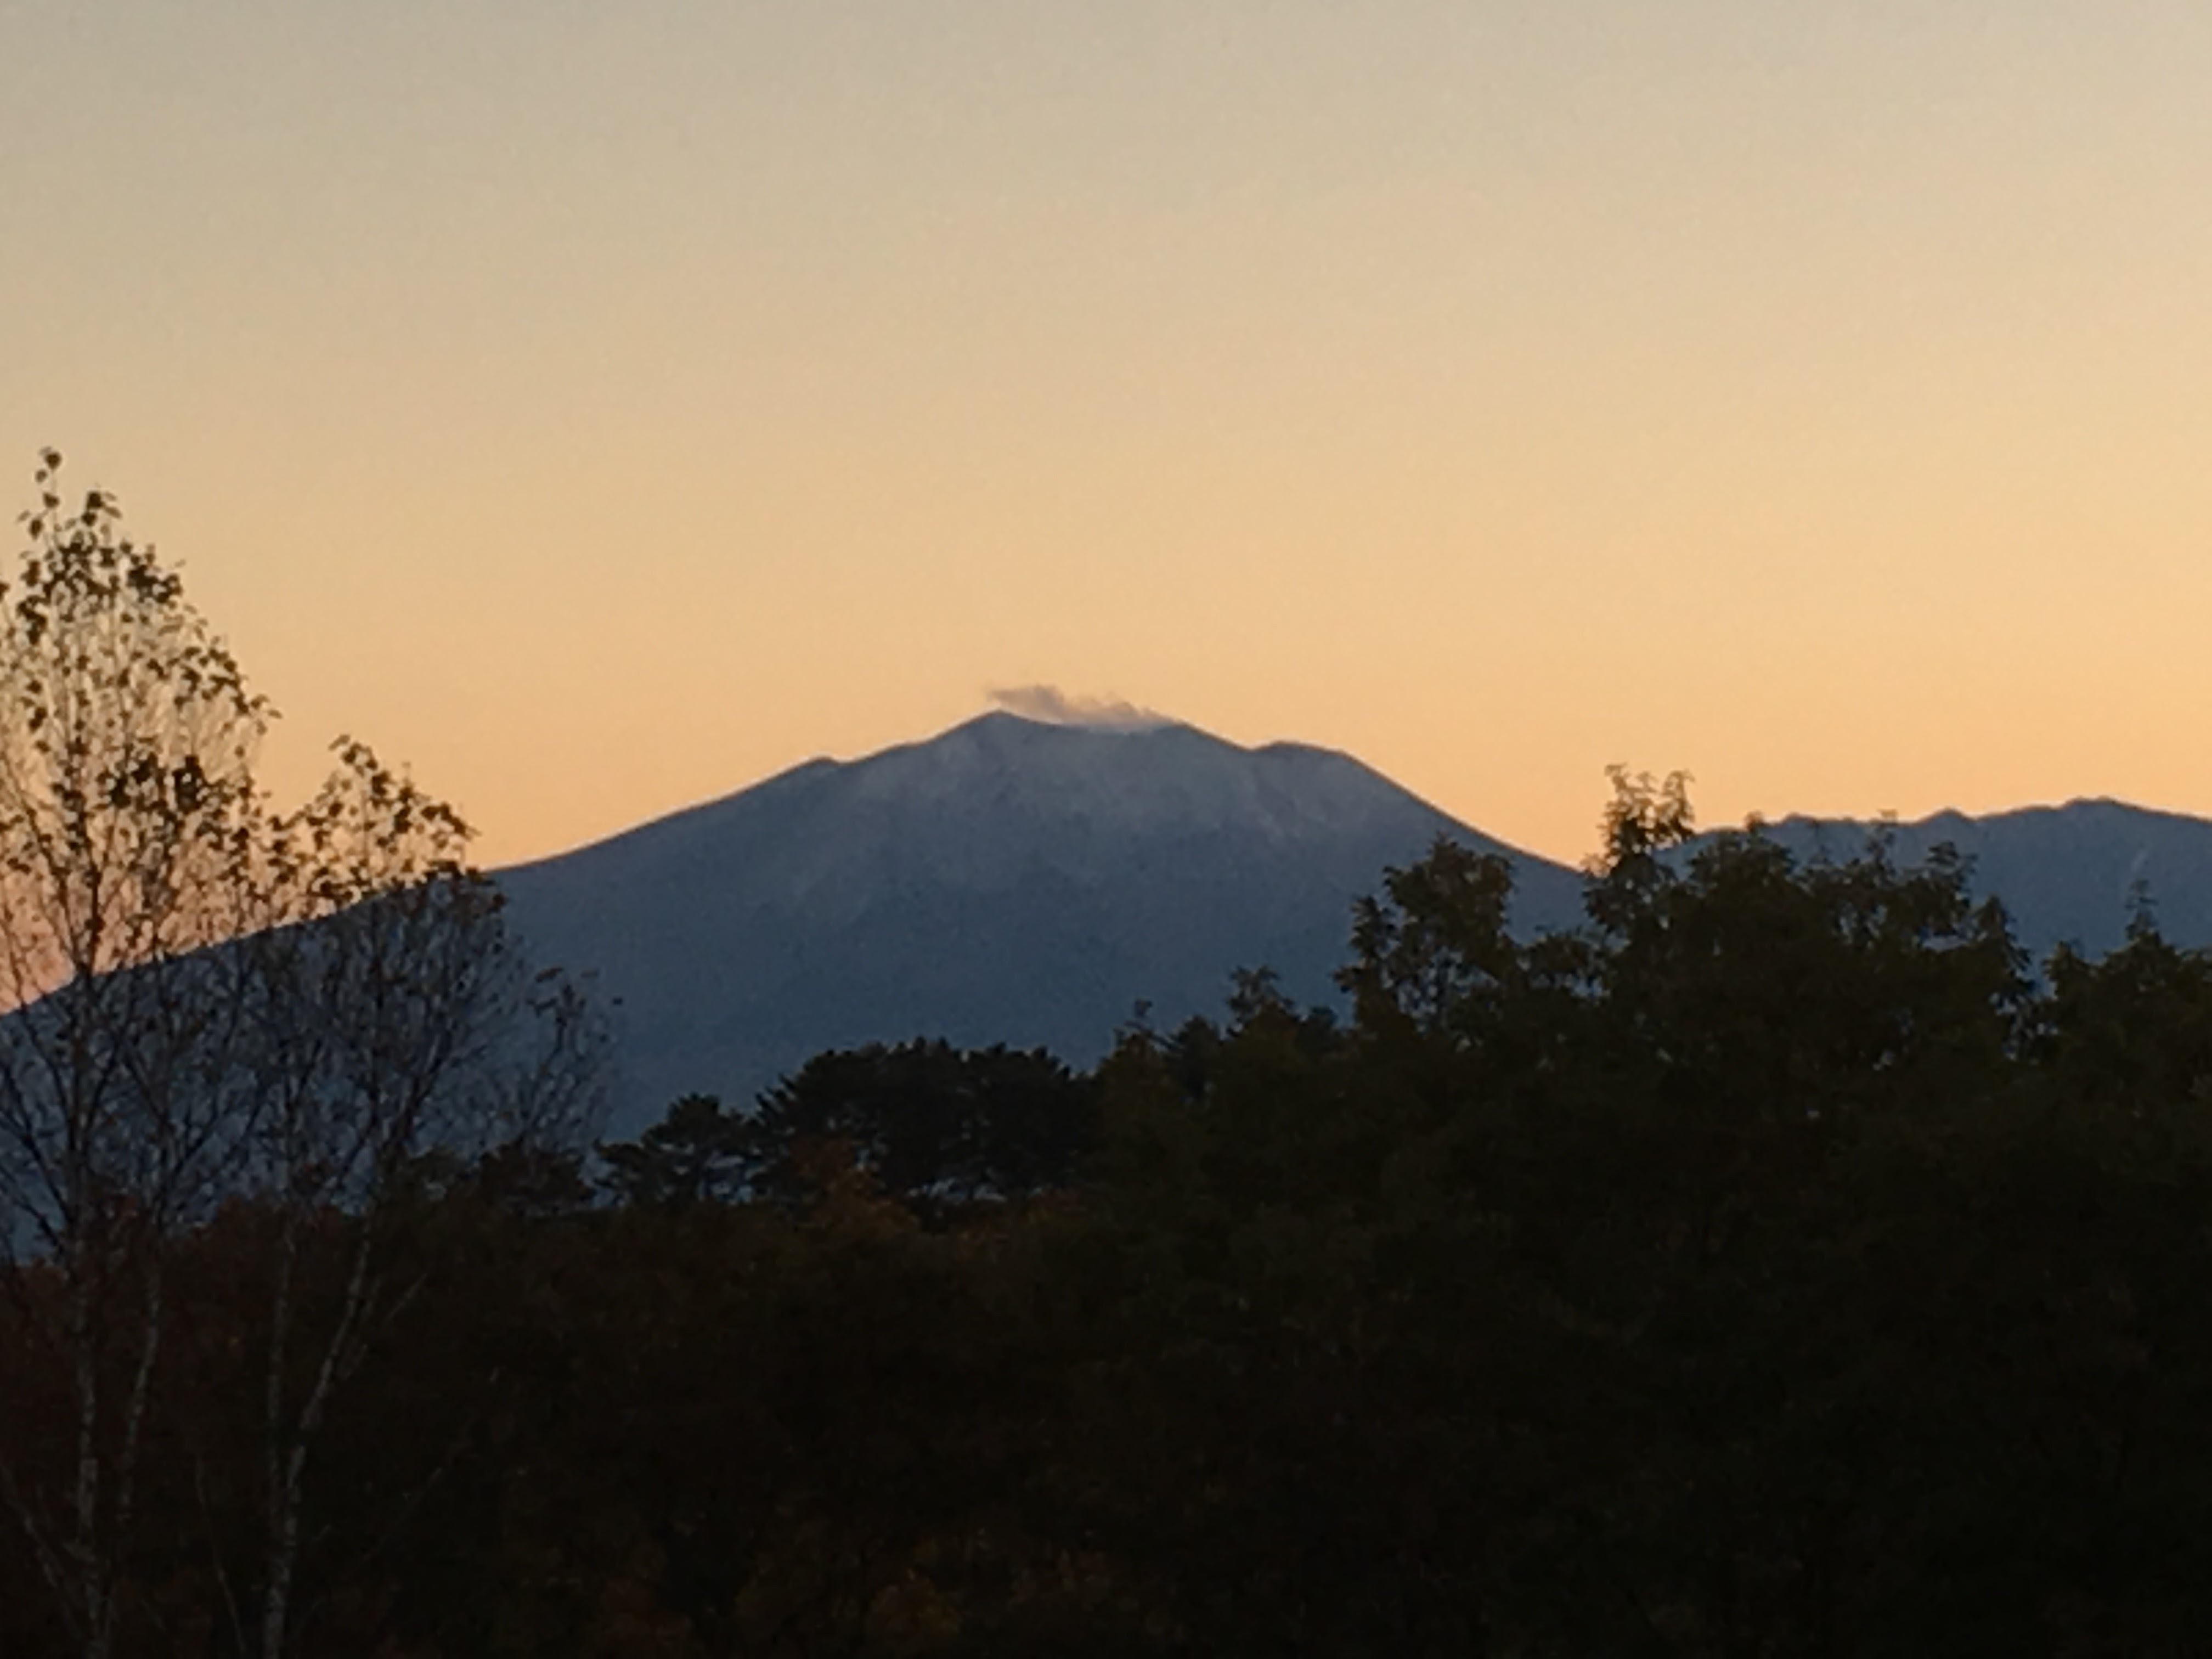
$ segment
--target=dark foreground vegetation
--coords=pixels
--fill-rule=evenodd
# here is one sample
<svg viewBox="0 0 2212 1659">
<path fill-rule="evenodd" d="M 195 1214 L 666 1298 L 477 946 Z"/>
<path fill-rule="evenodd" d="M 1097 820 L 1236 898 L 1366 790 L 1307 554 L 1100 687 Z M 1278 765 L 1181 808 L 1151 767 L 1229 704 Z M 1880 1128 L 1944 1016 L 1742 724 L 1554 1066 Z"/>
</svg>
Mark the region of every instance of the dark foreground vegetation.
<svg viewBox="0 0 2212 1659">
<path fill-rule="evenodd" d="M 1679 869 L 1654 856 L 1680 829 L 1679 802 L 1633 785 L 1621 793 L 1583 935 L 1522 945 L 1504 932 L 1504 871 L 1443 846 L 1358 917 L 1343 1024 L 1242 981 L 1225 1024 L 1128 1032 L 1094 1079 L 1033 1056 L 924 1045 L 823 1057 L 747 1114 L 695 1099 L 598 1164 L 514 1152 L 415 1164 L 384 1224 L 405 1301 L 334 1407 L 313 1467 L 296 1650 L 326 1655 L 2127 1654 L 2193 1652 L 2212 1621 L 2212 962 L 2168 948 L 2149 925 L 2101 963 L 2059 956 L 2032 986 L 1995 909 L 1971 906 L 1957 867 L 1897 870 L 1881 855 L 1803 868 L 1755 835 L 1726 837 Z M 125 1600 L 124 1649 L 164 1654 L 252 1650 L 240 1606 L 262 1504 L 255 1278 L 275 1217 L 240 1203 L 193 1235 L 172 1270 L 174 1359 L 155 1390 Z M 9 1455 L 31 1471 L 66 1448 L 67 1380 L 16 1340 L 2 1371 Z M 22 1551 L 6 1557 L 0 1644 L 9 1653 L 62 1648 Z M 302 1263 L 303 1297 L 343 1297 L 345 1222 Z"/>
<path fill-rule="evenodd" d="M 1036 1054 L 919 1044 L 822 1056 L 754 1105 L 686 1099 L 637 1142 L 587 1146 L 592 1025 L 569 991 L 522 968 L 452 815 L 354 744 L 307 807 L 271 810 L 250 768 L 266 709 L 102 494 L 64 507 L 46 458 L 24 572 L 0 612 L 0 1655 L 604 1656 L 1880 1656 L 2197 1654 L 2212 1606 L 2212 959 L 2169 947 L 2145 908 L 2124 950 L 2028 965 L 1954 862 L 1799 864 L 1753 832 L 1676 854 L 1688 823 L 1680 787 L 1622 780 L 1577 934 L 1513 939 L 1505 867 L 1441 845 L 1355 918 L 1341 1017 L 1288 1005 L 1263 973 L 1239 979 L 1223 1022 L 1128 1030 L 1094 1076 Z"/>
</svg>

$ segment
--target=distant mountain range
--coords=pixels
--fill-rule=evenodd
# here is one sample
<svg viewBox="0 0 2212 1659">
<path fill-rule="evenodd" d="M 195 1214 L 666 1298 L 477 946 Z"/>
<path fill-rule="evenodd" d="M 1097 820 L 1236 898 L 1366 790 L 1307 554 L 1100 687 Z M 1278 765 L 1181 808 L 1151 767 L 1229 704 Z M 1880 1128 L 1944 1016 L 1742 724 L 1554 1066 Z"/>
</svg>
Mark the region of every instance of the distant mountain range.
<svg viewBox="0 0 2212 1659">
<path fill-rule="evenodd" d="M 1918 863 L 1937 845 L 1948 842 L 1971 861 L 1974 888 L 2002 899 L 2013 918 L 2015 934 L 2039 963 L 2062 941 L 2098 956 L 2122 944 L 2139 896 L 2148 904 L 2161 932 L 2177 945 L 2212 945 L 2212 821 L 2093 798 L 1973 817 L 1950 811 L 1910 823 L 1886 823 L 1792 817 L 1765 826 L 1766 832 L 1802 857 L 1850 857 L 1876 831 L 1892 836 L 1893 857 L 1902 865 Z"/>
<path fill-rule="evenodd" d="M 592 975 L 614 1009 L 618 1048 L 614 1133 L 630 1133 L 685 1091 L 744 1101 L 822 1049 L 927 1034 L 964 1044 L 1045 1045 L 1077 1063 L 1096 1059 L 1142 1000 L 1161 1026 L 1219 1009 L 1232 969 L 1267 964 L 1300 1000 L 1326 999 L 1346 955 L 1352 903 L 1443 835 L 1512 860 L 1516 872 L 1516 928 L 1534 932 L 1580 921 L 1580 875 L 1465 826 L 1347 755 L 1289 743 L 1247 749 L 1178 723 L 1129 729 L 1052 725 L 994 712 L 931 738 L 847 763 L 814 760 L 739 793 L 562 855 L 498 872 L 518 928 L 543 960 Z M 2161 926 L 2178 941 L 2212 944 L 2212 823 L 2093 800 L 1974 819 L 1950 813 L 1893 829 L 1898 858 L 1910 863 L 1945 839 L 1976 860 L 1978 884 L 2003 896 L 2038 956 L 2062 938 L 2101 951 L 2123 938 L 2136 883 L 2148 882 Z M 1863 843 L 1869 825 L 1790 818 L 1769 830 L 1800 853 L 1847 856 Z"/>
</svg>

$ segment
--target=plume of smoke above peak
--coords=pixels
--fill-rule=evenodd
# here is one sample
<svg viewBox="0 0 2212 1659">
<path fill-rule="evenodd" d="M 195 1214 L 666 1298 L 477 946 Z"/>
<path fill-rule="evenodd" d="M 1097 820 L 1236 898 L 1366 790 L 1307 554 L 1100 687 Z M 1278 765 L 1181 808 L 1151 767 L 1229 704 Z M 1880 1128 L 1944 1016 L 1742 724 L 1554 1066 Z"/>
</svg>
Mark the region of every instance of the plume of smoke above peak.
<svg viewBox="0 0 2212 1659">
<path fill-rule="evenodd" d="M 1173 724 L 1169 716 L 1118 698 L 1072 695 L 1052 684 L 1039 684 L 1018 686 L 987 688 L 987 696 L 996 708 L 1026 719 L 1057 725 L 1109 730 L 1135 731 Z"/>
</svg>

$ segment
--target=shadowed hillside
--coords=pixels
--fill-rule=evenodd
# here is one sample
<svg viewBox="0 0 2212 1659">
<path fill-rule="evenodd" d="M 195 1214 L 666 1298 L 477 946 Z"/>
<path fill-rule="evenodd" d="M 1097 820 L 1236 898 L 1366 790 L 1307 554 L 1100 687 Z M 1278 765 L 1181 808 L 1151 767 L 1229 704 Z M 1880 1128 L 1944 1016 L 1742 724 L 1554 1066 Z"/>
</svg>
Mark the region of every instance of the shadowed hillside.
<svg viewBox="0 0 2212 1659">
<path fill-rule="evenodd" d="M 742 1100 L 823 1048 L 925 1034 L 965 1043 L 1042 1044 L 1080 1062 L 1094 1059 L 1141 999 L 1163 1024 L 1218 1008 L 1232 969 L 1267 964 L 1299 998 L 1329 998 L 1356 898 L 1373 890 L 1384 866 L 1416 859 L 1440 835 L 1513 857 L 1522 885 L 1516 918 L 1523 927 L 1568 926 L 1580 915 L 1577 878 L 1475 833 L 1347 756 L 1297 744 L 1246 749 L 1183 725 L 1124 731 L 1047 725 L 995 712 L 922 742 L 848 763 L 813 761 L 737 794 L 560 857 L 501 873 L 521 930 L 546 959 L 597 973 L 601 990 L 621 1002 L 623 1118 L 653 1114 L 679 1092 L 706 1089 Z"/>
<path fill-rule="evenodd" d="M 2080 799 L 2058 806 L 2035 806 L 1975 818 L 1953 811 L 1892 826 L 1792 817 L 1766 827 L 1768 833 L 1802 857 L 1822 854 L 1840 860 L 1863 850 L 1869 835 L 1881 829 L 1893 836 L 1893 855 L 1900 865 L 1917 865 L 1938 844 L 1950 842 L 1970 863 L 1970 885 L 1978 895 L 2000 896 L 2014 914 L 2018 940 L 2039 963 L 2061 942 L 2097 957 L 2122 944 L 2140 896 L 2149 903 L 2163 935 L 2183 946 L 2212 945 L 2212 822 L 2105 799 Z"/>
</svg>

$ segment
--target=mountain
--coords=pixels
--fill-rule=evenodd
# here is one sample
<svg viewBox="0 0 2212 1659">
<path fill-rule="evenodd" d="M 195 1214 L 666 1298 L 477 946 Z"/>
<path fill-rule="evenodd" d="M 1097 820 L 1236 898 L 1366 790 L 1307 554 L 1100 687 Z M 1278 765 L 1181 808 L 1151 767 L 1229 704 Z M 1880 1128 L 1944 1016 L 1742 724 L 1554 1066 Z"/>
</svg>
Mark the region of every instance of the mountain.
<svg viewBox="0 0 2212 1659">
<path fill-rule="evenodd" d="M 1218 1013 L 1234 969 L 1267 964 L 1302 1001 L 1327 999 L 1346 954 L 1352 902 L 1443 836 L 1511 859 L 1517 872 L 1516 929 L 1574 927 L 1583 917 L 1576 872 L 1484 837 L 1346 755 L 1290 743 L 1247 749 L 1180 723 L 1115 728 L 1048 724 L 995 712 L 928 739 L 847 763 L 814 760 L 744 791 L 566 854 L 499 872 L 518 928 L 541 959 L 595 975 L 600 992 L 618 1002 L 615 1133 L 632 1133 L 684 1092 L 707 1091 L 741 1103 L 823 1049 L 930 1035 L 964 1044 L 1043 1045 L 1077 1064 L 1097 1059 L 1142 1000 L 1164 1029 L 1194 1013 Z M 1765 829 L 1802 857 L 1850 858 L 1879 831 L 1906 865 L 1947 841 L 1972 860 L 1972 884 L 2006 901 L 2021 941 L 2039 962 L 2062 939 L 2100 954 L 2123 939 L 2139 881 L 2171 939 L 2212 945 L 2212 823 L 2102 799 L 1972 817 L 1950 811 L 1902 825 L 1790 817 Z"/>
<path fill-rule="evenodd" d="M 1824 854 L 1842 860 L 1864 848 L 1869 834 L 1887 834 L 1899 864 L 1917 864 L 1938 843 L 1949 842 L 1972 862 L 1972 884 L 1979 895 L 1999 896 L 2011 911 L 2017 937 L 2039 963 L 2062 940 L 2098 956 L 2123 942 L 2138 890 L 2147 896 L 2161 932 L 2176 945 L 2212 946 L 2212 822 L 2100 799 L 2014 810 L 1978 817 L 1948 811 L 1913 823 L 1891 824 L 1793 817 L 1765 826 L 1767 833 L 1802 858 Z"/>
<path fill-rule="evenodd" d="M 619 1000 L 616 1133 L 628 1133 L 689 1091 L 742 1102 L 823 1048 L 928 1034 L 965 1044 L 1044 1045 L 1077 1063 L 1097 1059 L 1141 999 L 1162 1026 L 1220 1009 L 1232 969 L 1267 964 L 1300 1000 L 1324 999 L 1346 954 L 1352 902 L 1443 835 L 1514 860 L 1520 875 L 1516 927 L 1571 926 L 1580 915 L 1577 877 L 1473 831 L 1346 755 L 1290 743 L 1247 749 L 1182 724 L 1121 729 L 1051 725 L 994 712 L 931 738 L 847 763 L 814 760 L 744 791 L 568 854 L 498 872 L 519 930 L 543 960 L 595 974 L 601 994 Z"/>
</svg>

